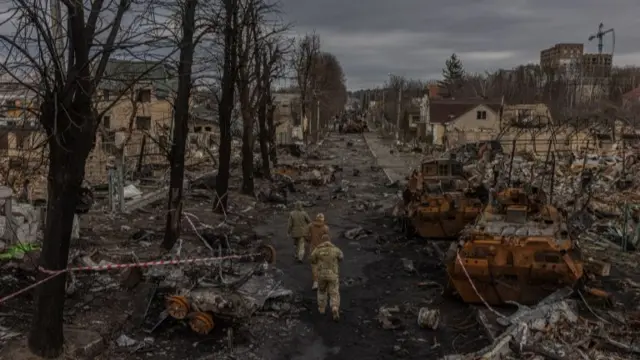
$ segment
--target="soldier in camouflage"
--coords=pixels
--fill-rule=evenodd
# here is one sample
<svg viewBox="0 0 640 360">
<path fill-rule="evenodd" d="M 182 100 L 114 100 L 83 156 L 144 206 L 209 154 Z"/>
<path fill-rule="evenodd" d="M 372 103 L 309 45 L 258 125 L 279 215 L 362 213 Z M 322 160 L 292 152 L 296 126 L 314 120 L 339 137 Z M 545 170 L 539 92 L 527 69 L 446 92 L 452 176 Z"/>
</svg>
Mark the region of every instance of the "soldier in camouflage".
<svg viewBox="0 0 640 360">
<path fill-rule="evenodd" d="M 297 202 L 295 210 L 290 213 L 288 224 L 288 233 L 294 241 L 295 253 L 294 255 L 298 262 L 302 262 L 305 254 L 305 237 L 307 236 L 308 226 L 311 222 L 309 215 L 303 209 L 301 202 Z"/>
<path fill-rule="evenodd" d="M 327 300 L 329 300 L 333 318 L 337 322 L 339 319 L 340 298 L 339 287 L 339 264 L 344 258 L 342 251 L 331 242 L 329 236 L 325 234 L 322 237 L 323 242 L 317 246 L 312 253 L 310 258 L 312 266 L 315 266 L 317 270 L 318 280 L 317 298 L 319 313 L 324 314 L 326 310 Z"/>
<path fill-rule="evenodd" d="M 314 221 L 309 225 L 308 230 L 308 235 L 310 244 L 310 253 L 313 253 L 316 247 L 324 241 L 322 237 L 329 234 L 329 229 L 325 222 L 325 218 L 323 214 L 319 213 Z M 312 290 L 316 290 L 318 286 L 317 277 L 317 272 L 316 268 L 312 263 L 312 273 L 313 281 Z"/>
</svg>

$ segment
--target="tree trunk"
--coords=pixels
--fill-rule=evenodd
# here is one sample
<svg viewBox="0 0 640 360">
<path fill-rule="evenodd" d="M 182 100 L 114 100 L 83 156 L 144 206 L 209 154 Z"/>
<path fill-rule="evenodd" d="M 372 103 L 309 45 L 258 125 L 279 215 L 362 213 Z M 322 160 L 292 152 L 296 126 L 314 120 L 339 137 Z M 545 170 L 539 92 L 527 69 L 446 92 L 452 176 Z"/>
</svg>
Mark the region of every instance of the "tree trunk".
<svg viewBox="0 0 640 360">
<path fill-rule="evenodd" d="M 165 234 L 162 247 L 169 250 L 173 247 L 180 235 L 181 227 L 181 218 L 184 174 L 186 141 L 188 133 L 189 102 L 191 86 L 191 78 L 194 47 L 193 41 L 195 22 L 195 11 L 198 0 L 186 0 L 184 8 L 184 15 L 182 20 L 183 34 L 180 53 L 178 88 L 174 110 L 173 138 L 170 155 L 170 184 L 168 198 L 168 210 L 166 219 Z"/>
<path fill-rule="evenodd" d="M 74 217 L 80 189 L 84 174 L 84 168 L 90 145 L 86 147 L 85 151 L 75 143 L 71 149 L 67 144 L 59 144 L 55 139 L 49 142 L 50 159 L 48 175 L 48 193 L 47 212 L 42 250 L 39 265 L 48 270 L 61 270 L 67 268 L 69 249 Z M 28 346 L 32 353 L 38 356 L 51 359 L 60 356 L 63 350 L 63 314 L 65 299 L 66 274 L 62 274 L 36 288 L 35 302 L 36 306 L 31 329 L 28 339 Z M 40 273 L 39 280 L 50 275 Z"/>
<path fill-rule="evenodd" d="M 230 170 L 231 144 L 231 133 L 230 128 L 231 114 L 225 115 L 221 113 L 220 116 L 220 137 L 218 167 L 218 171 L 216 179 L 216 193 L 217 197 L 214 201 L 213 207 L 214 211 L 221 212 L 226 212 L 227 206 L 228 193 Z"/>
<path fill-rule="evenodd" d="M 278 165 L 277 156 L 276 131 L 276 127 L 274 121 L 274 113 L 275 109 L 273 105 L 268 106 L 267 117 L 268 137 L 269 149 L 269 154 L 271 162 L 274 167 Z"/>
<path fill-rule="evenodd" d="M 244 120 L 242 143 L 242 171 L 243 175 L 242 186 L 242 193 L 246 195 L 254 196 L 254 190 L 253 147 L 253 122 L 251 118 Z"/>
<path fill-rule="evenodd" d="M 227 211 L 231 148 L 231 120 L 235 103 L 235 92 L 237 65 L 237 57 L 236 34 L 238 27 L 237 4 L 236 0 L 224 0 L 225 18 L 224 43 L 224 55 L 223 72 L 220 101 L 218 105 L 219 120 L 220 126 L 219 164 L 216 182 L 216 192 L 217 196 L 213 203 L 213 210 L 222 213 Z"/>
<path fill-rule="evenodd" d="M 269 138 L 267 127 L 267 111 L 266 101 L 262 100 L 258 111 L 259 137 L 259 142 L 262 164 L 262 172 L 265 178 L 270 179 L 271 177 L 270 169 L 269 148 L 268 142 Z"/>
<path fill-rule="evenodd" d="M 308 144 L 309 139 L 310 125 L 308 121 L 305 128 L 305 118 L 307 114 L 306 101 L 306 96 L 305 92 L 302 92 L 300 97 L 301 107 L 300 125 L 302 130 L 303 138 L 303 143 Z"/>
</svg>

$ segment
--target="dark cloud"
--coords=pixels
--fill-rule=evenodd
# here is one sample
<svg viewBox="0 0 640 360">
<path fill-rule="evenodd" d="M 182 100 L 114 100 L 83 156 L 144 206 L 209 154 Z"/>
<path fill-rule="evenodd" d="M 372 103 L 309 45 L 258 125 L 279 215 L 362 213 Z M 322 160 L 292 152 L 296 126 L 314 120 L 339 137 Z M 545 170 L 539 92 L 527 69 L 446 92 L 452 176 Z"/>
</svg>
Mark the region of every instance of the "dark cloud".
<svg viewBox="0 0 640 360">
<path fill-rule="evenodd" d="M 450 0 L 446 1 L 424 0 L 362 0 L 358 1 L 330 0 L 282 0 L 287 19 L 294 22 L 296 31 L 300 33 L 315 30 L 321 37 L 324 49 L 336 54 L 345 69 L 350 89 L 381 85 L 390 73 L 424 79 L 439 77 L 445 60 L 453 51 L 459 55 L 468 71 L 479 72 L 499 68 L 509 68 L 519 64 L 539 61 L 539 50 L 560 42 L 584 42 L 588 52 L 596 52 L 596 43 L 587 41 L 589 35 L 597 31 L 598 23 L 603 22 L 606 28 L 615 27 L 616 37 L 614 62 L 618 64 L 640 64 L 640 33 L 637 29 L 637 17 L 640 12 L 640 1 L 636 0 L 572 0 Z M 612 42 L 610 37 L 605 39 L 605 51 L 611 52 Z"/>
</svg>

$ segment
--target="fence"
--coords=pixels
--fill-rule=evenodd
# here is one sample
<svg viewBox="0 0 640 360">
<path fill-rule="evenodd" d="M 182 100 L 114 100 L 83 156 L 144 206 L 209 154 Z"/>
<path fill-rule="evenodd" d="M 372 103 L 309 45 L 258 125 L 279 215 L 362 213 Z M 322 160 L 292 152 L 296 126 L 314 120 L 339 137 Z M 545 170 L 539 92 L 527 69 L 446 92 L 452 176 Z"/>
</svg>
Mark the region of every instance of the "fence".
<svg viewBox="0 0 640 360">
<path fill-rule="evenodd" d="M 133 132 L 126 141 L 122 151 L 117 149 L 114 134 L 97 134 L 94 148 L 87 158 L 85 170 L 85 181 L 92 186 L 107 189 L 109 182 L 109 172 L 116 168 L 118 164 L 122 164 L 122 180 L 118 183 L 135 182 L 141 186 L 150 188 L 164 185 L 168 180 L 170 143 L 166 136 L 156 136 L 142 132 Z M 48 150 L 47 145 L 37 141 L 26 141 L 0 150 L 0 182 L 17 192 L 21 191 L 25 180 L 29 180 L 29 189 L 32 200 L 46 200 L 48 165 Z M 205 171 L 213 168 L 217 156 L 214 152 L 215 135 L 211 132 L 189 133 L 185 154 L 185 165 L 187 170 L 194 169 Z M 38 139 L 40 134 L 34 133 L 30 140 Z"/>
</svg>

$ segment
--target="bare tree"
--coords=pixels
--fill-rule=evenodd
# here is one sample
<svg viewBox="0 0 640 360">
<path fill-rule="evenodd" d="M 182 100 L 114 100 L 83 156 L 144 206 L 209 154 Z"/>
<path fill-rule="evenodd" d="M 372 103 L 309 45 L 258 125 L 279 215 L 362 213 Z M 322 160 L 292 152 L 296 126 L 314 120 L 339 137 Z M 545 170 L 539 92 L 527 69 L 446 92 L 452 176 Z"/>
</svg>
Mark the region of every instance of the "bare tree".
<svg viewBox="0 0 640 360">
<path fill-rule="evenodd" d="M 322 130 L 326 128 L 331 118 L 344 109 L 347 99 L 347 92 L 344 72 L 340 63 L 336 56 L 330 53 L 325 52 L 321 52 L 317 55 L 318 59 L 314 63 L 313 73 L 312 77 L 314 82 L 314 96 L 317 101 L 315 106 L 320 106 L 319 117 L 313 127 L 315 132 L 319 135 Z M 312 117 L 314 118 L 318 116 L 318 112 Z"/>
<path fill-rule="evenodd" d="M 228 192 L 230 172 L 231 144 L 232 139 L 231 130 L 231 125 L 235 104 L 235 92 L 238 74 L 238 35 L 240 32 L 240 27 L 239 10 L 240 12 L 239 0 L 222 0 L 222 11 L 223 17 L 222 36 L 223 40 L 222 51 L 223 55 L 222 68 L 222 77 L 220 83 L 220 92 L 218 100 L 218 113 L 220 128 L 219 159 L 218 174 L 216 180 L 216 199 L 213 205 L 214 211 L 221 212 L 226 212 L 228 201 Z"/>
<path fill-rule="evenodd" d="M 237 42 L 238 54 L 238 64 L 237 87 L 242 123 L 242 193 L 254 196 L 253 161 L 253 154 L 255 114 L 260 90 L 258 84 L 261 68 L 258 64 L 258 59 L 254 48 L 259 45 L 260 29 L 259 19 L 262 14 L 262 4 L 257 0 L 248 0 L 245 2 L 241 2 L 240 25 Z"/>
<path fill-rule="evenodd" d="M 313 84 L 315 83 L 314 74 L 314 67 L 320 51 L 320 37 L 314 33 L 306 35 L 297 41 L 293 54 L 293 67 L 295 74 L 297 86 L 300 93 L 301 113 L 300 118 L 304 121 L 308 114 L 308 103 L 313 92 Z M 305 141 L 309 135 L 305 131 Z"/>
<path fill-rule="evenodd" d="M 13 8 L 6 14 L 15 31 L 9 35 L 0 35 L 0 42 L 6 56 L 1 67 L 17 82 L 29 87 L 36 95 L 40 103 L 38 118 L 48 136 L 49 164 L 47 214 L 42 251 L 40 261 L 43 268 L 55 271 L 66 268 L 73 220 L 87 157 L 92 149 L 100 118 L 109 108 L 98 111 L 95 105 L 96 92 L 105 72 L 109 58 L 117 51 L 130 52 L 142 43 L 141 33 L 135 29 L 141 24 L 135 19 L 149 9 L 151 4 L 146 2 L 135 14 L 131 11 L 134 4 L 129 0 L 120 0 L 111 2 L 95 1 L 88 5 L 78 0 L 62 0 L 64 13 L 51 21 L 48 1 L 12 0 Z M 62 319 L 65 296 L 65 275 L 60 275 L 38 287 L 36 295 L 36 310 L 28 342 L 32 352 L 42 357 L 53 358 L 61 355 L 63 342 Z M 128 12 L 133 15 L 126 24 L 122 20 Z M 31 79 L 28 84 L 24 79 Z"/>
<path fill-rule="evenodd" d="M 274 150 L 272 153 L 275 155 L 275 127 L 273 121 L 275 106 L 272 91 L 273 80 L 283 74 L 284 70 L 284 59 L 287 49 L 287 45 L 281 37 L 276 37 L 265 43 L 261 49 L 257 43 L 256 48 L 257 56 L 261 69 L 260 73 L 259 86 L 262 92 L 260 99 L 258 108 L 259 142 L 262 164 L 262 172 L 266 178 L 270 178 L 270 162 L 274 162 L 274 166 L 277 159 L 270 159 L 270 147 Z M 269 130 L 273 130 L 273 137 L 272 137 Z"/>
<path fill-rule="evenodd" d="M 395 75 L 391 75 L 388 81 L 385 85 L 383 111 L 385 118 L 395 126 L 398 121 L 397 117 L 400 116 L 400 122 L 399 126 L 401 131 L 408 126 L 408 122 L 404 115 L 405 111 L 410 108 L 413 98 L 424 96 L 426 86 L 422 81 L 414 79 L 408 79 L 402 76 Z"/>
<path fill-rule="evenodd" d="M 196 17 L 195 17 L 198 0 L 185 0 L 180 10 L 182 34 L 180 44 L 180 56 L 178 68 L 178 86 L 174 108 L 174 114 L 173 139 L 170 154 L 170 178 L 167 214 L 164 239 L 162 244 L 165 249 L 171 249 L 179 237 L 182 211 L 182 194 L 184 178 L 186 140 L 188 133 L 189 105 L 192 83 L 192 68 L 196 43 L 195 44 Z"/>
</svg>

